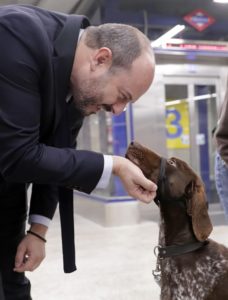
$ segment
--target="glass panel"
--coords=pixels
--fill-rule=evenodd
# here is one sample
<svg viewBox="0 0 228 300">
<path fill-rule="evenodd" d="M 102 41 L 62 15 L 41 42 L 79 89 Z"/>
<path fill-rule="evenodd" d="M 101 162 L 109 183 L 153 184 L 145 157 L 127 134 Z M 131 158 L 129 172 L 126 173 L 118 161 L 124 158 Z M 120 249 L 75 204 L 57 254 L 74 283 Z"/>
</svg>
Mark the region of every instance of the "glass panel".
<svg viewBox="0 0 228 300">
<path fill-rule="evenodd" d="M 110 112 L 101 111 L 97 114 L 95 114 L 85 118 L 77 140 L 78 140 L 78 145 L 77 149 L 90 150 L 103 153 L 104 154 L 119 155 L 124 156 L 126 151 L 128 140 L 127 136 L 128 132 L 127 127 L 131 125 L 127 125 L 127 118 L 126 114 L 131 112 L 131 107 L 129 104 L 128 108 L 128 112 L 124 112 L 117 116 L 113 116 Z M 104 196 L 127 196 L 126 190 L 123 186 L 119 178 L 115 176 L 112 176 L 109 185 L 106 189 L 96 189 L 92 192 Z"/>
<path fill-rule="evenodd" d="M 190 141 L 189 136 L 190 132 L 189 125 L 189 110 L 188 103 L 186 100 L 188 97 L 188 85 L 167 84 L 165 85 L 166 109 L 166 133 L 167 131 L 166 139 L 167 153 L 168 157 L 174 156 L 184 160 L 190 163 Z"/>
<path fill-rule="evenodd" d="M 112 117 L 110 112 L 101 111 L 97 114 L 95 114 L 85 118 L 77 139 L 77 149 L 90 150 L 107 154 L 113 154 L 113 147 L 112 124 Z M 113 177 L 109 185 L 106 189 L 95 189 L 92 193 L 104 196 L 109 196 L 113 194 Z"/>
<path fill-rule="evenodd" d="M 217 201 L 217 195 L 215 190 L 214 175 L 215 146 L 212 139 L 212 131 L 216 125 L 217 121 L 216 95 L 216 89 L 214 85 L 195 85 L 194 89 L 196 98 L 195 105 L 198 120 L 197 125 L 196 143 L 198 147 L 199 159 L 199 171 L 202 178 L 204 182 L 209 202 L 213 202 Z"/>
<path fill-rule="evenodd" d="M 166 122 L 167 136 L 166 141 L 168 157 L 175 156 L 181 158 L 191 165 L 196 167 L 195 169 L 200 175 L 204 182 L 209 202 L 214 202 L 218 201 L 214 180 L 214 172 L 215 146 L 212 139 L 212 131 L 217 122 L 216 90 L 215 85 L 194 85 L 194 97 L 189 98 L 188 93 L 188 85 L 165 84 L 166 108 Z"/>
</svg>

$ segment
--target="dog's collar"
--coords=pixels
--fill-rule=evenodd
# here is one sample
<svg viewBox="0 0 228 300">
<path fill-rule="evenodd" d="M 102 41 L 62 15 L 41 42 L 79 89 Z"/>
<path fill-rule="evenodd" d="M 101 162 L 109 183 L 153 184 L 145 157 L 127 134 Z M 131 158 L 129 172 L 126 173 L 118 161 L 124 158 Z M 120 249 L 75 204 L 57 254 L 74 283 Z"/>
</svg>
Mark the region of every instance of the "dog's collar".
<svg viewBox="0 0 228 300">
<path fill-rule="evenodd" d="M 174 245 L 163 247 L 159 245 L 154 248 L 154 252 L 156 257 L 157 257 L 156 269 L 152 271 L 152 276 L 153 274 L 155 281 L 159 284 L 157 285 L 161 286 L 161 260 L 170 257 L 172 257 L 192 252 L 197 250 L 205 246 L 209 243 L 209 241 L 206 241 L 202 242 L 198 242 L 181 245 Z"/>
<path fill-rule="evenodd" d="M 163 247 L 159 245 L 154 248 L 154 252 L 156 256 L 160 259 L 176 256 L 192 252 L 197 250 L 207 245 L 209 242 L 207 239 L 206 241 L 200 242 L 196 242 L 187 244 L 179 245 L 174 245 Z"/>
</svg>

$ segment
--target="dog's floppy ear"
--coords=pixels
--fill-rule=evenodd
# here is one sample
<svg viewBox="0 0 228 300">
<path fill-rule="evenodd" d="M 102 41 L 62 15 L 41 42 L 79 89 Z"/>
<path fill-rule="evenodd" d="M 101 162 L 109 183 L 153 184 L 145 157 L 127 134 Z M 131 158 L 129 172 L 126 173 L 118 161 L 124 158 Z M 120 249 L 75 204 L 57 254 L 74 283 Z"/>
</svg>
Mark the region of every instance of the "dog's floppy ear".
<svg viewBox="0 0 228 300">
<path fill-rule="evenodd" d="M 188 189 L 187 193 L 188 197 L 187 206 L 187 212 L 192 218 L 192 224 L 194 233 L 198 241 L 205 241 L 208 237 L 213 229 L 208 213 L 206 198 L 205 192 L 202 183 L 198 181 L 199 182 L 192 182 L 188 185 Z"/>
</svg>

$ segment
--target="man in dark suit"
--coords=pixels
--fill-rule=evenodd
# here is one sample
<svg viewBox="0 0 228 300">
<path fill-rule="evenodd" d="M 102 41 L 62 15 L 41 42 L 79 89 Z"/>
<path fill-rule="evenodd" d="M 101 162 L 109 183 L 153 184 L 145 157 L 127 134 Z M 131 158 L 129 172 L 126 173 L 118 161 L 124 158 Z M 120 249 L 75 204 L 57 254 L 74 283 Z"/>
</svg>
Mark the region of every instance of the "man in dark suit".
<svg viewBox="0 0 228 300">
<path fill-rule="evenodd" d="M 148 203 L 155 197 L 156 185 L 145 178 L 139 168 L 123 157 L 105 155 L 91 151 L 75 150 L 75 139 L 85 117 L 102 109 L 118 114 L 123 111 L 127 103 L 136 101 L 151 85 L 154 74 L 154 59 L 149 40 L 138 30 L 130 26 L 118 24 L 106 24 L 96 27 L 90 25 L 87 19 L 81 16 L 69 15 L 47 11 L 33 7 L 13 5 L 0 8 L 0 156 L 0 236 L 1 240 L 0 255 L 0 300 L 30 300 L 30 284 L 23 272 L 35 270 L 45 256 L 44 242 L 49 220 L 53 217 L 58 202 L 60 210 L 65 273 L 75 271 L 73 234 L 73 188 L 89 194 L 95 187 L 105 187 L 112 173 L 119 176 L 129 195 Z M 29 216 L 30 228 L 25 236 L 25 223 L 27 212 L 27 187 L 32 183 L 32 192 Z"/>
</svg>

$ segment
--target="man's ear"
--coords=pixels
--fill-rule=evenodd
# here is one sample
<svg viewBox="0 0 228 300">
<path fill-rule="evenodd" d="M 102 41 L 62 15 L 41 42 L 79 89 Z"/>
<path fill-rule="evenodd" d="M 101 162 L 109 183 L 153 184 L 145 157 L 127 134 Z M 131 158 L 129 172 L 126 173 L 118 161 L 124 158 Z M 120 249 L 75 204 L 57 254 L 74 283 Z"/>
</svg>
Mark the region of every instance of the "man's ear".
<svg viewBox="0 0 228 300">
<path fill-rule="evenodd" d="M 94 71 L 99 67 L 99 68 L 101 67 L 110 68 L 112 64 L 112 52 L 109 48 L 105 47 L 103 47 L 94 51 L 94 52 L 91 57 L 91 70 Z"/>
</svg>

